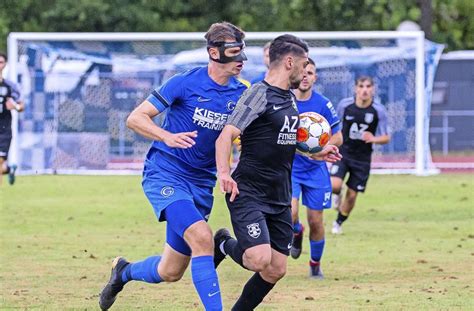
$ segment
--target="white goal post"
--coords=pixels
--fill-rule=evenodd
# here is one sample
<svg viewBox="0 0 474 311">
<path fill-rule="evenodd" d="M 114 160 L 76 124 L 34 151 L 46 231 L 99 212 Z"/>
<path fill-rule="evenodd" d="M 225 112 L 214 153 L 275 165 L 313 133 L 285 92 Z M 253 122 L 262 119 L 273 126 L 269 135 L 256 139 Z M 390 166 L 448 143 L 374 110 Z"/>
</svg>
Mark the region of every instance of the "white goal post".
<svg viewBox="0 0 474 311">
<path fill-rule="evenodd" d="M 407 173 L 419 175 L 427 175 L 437 172 L 432 167 L 428 140 L 429 118 L 429 99 L 427 95 L 431 95 L 431 89 L 425 78 L 425 37 L 422 31 L 352 31 L 348 32 L 246 32 L 246 41 L 265 42 L 285 33 L 291 33 L 305 40 L 313 42 L 326 41 L 355 41 L 367 43 L 376 40 L 409 41 L 414 51 L 414 95 L 415 106 L 414 113 L 414 162 L 412 166 L 395 166 L 376 171 L 383 173 Z M 192 32 L 194 33 L 10 33 L 8 40 L 8 46 L 9 68 L 8 75 L 11 80 L 18 82 L 25 63 L 31 63 L 31 57 L 28 53 L 34 46 L 45 49 L 46 53 L 52 53 L 43 43 L 65 42 L 167 42 L 200 42 L 204 45 L 204 33 Z M 19 122 L 18 113 L 13 113 L 13 138 L 9 161 L 20 164 L 20 168 L 25 172 L 56 173 L 67 173 L 108 174 L 137 172 L 129 169 L 113 170 L 92 167 L 82 170 L 79 164 L 75 163 L 76 167 L 71 169 L 65 168 L 53 169 L 49 167 L 39 168 L 29 167 L 21 168 L 21 153 L 26 146 L 20 147 L 19 136 L 28 132 L 33 126 L 24 126 L 19 130 Z M 60 106 L 65 96 L 55 89 L 54 94 L 59 97 L 54 100 L 55 104 Z M 72 59 L 78 55 L 71 54 L 64 59 Z M 123 144 L 119 142 L 112 148 L 121 148 Z M 318 56 L 314 56 L 315 60 L 318 66 Z M 24 43 L 32 43 L 26 48 Z M 57 129 L 57 125 L 53 125 L 52 129 Z M 53 118 L 57 122 L 58 115 Z M 61 54 L 63 50 L 55 52 Z M 36 100 L 41 97 L 37 95 Z"/>
</svg>

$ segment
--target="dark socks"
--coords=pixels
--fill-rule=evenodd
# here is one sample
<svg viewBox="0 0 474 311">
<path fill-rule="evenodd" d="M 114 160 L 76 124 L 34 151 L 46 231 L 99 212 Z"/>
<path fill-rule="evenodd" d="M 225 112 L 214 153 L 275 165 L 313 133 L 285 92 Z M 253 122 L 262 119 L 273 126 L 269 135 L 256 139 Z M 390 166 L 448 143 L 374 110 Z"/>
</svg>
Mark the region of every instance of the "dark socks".
<svg viewBox="0 0 474 311">
<path fill-rule="evenodd" d="M 270 283 L 266 281 L 262 278 L 258 272 L 251 277 L 244 287 L 241 295 L 231 310 L 234 311 L 240 311 L 253 310 L 261 303 L 263 299 L 271 290 L 275 284 Z"/>
<path fill-rule="evenodd" d="M 348 216 L 349 215 L 344 215 L 340 212 L 339 211 L 336 221 L 339 225 L 342 225 L 343 222 L 347 220 Z"/>
<path fill-rule="evenodd" d="M 234 261 L 244 268 L 247 269 L 243 264 L 243 256 L 244 250 L 241 248 L 236 239 L 232 238 L 233 239 L 230 239 L 225 242 L 223 247 L 226 254 L 230 256 Z"/>
</svg>

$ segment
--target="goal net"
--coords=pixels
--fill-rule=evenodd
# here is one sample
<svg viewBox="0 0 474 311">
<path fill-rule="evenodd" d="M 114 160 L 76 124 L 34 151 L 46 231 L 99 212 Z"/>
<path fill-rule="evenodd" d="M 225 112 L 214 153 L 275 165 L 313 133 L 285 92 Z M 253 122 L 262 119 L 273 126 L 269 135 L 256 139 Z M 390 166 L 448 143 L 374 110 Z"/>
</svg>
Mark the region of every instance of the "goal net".
<svg viewBox="0 0 474 311">
<path fill-rule="evenodd" d="M 14 116 L 14 137 L 9 160 L 18 164 L 24 173 L 119 174 L 138 173 L 142 167 L 145 154 L 151 142 L 134 133 L 125 126 L 126 117 L 147 95 L 174 74 L 208 62 L 203 33 L 12 33 L 9 37 L 9 76 L 20 83 L 26 106 L 25 112 Z M 392 138 L 391 143 L 375 148 L 372 166 L 378 172 L 429 174 L 432 170 L 428 138 L 431 91 L 435 72 L 442 46 L 425 41 L 423 32 L 292 32 L 307 41 L 310 46 L 310 57 L 315 60 L 318 74 L 316 89 L 337 105 L 341 99 L 353 95 L 355 78 L 360 75 L 373 76 L 376 87 L 376 97 L 387 109 Z M 267 42 L 282 33 L 248 33 L 246 53 L 249 59 L 244 66 L 242 78 L 251 80 L 265 72 L 262 47 Z"/>
</svg>

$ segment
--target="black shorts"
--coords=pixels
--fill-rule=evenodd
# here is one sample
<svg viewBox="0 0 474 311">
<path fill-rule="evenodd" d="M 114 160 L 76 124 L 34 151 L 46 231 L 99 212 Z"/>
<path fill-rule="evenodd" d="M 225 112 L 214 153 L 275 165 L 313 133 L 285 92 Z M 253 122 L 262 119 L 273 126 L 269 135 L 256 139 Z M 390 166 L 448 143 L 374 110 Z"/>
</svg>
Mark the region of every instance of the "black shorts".
<svg viewBox="0 0 474 311">
<path fill-rule="evenodd" d="M 272 248 L 288 257 L 292 245 L 293 233 L 293 229 L 290 206 L 285 207 L 268 204 L 247 198 L 241 194 L 233 202 L 229 202 L 230 195 L 226 195 L 226 201 L 229 209 L 234 232 L 239 244 L 243 250 L 262 244 L 270 244 Z"/>
<path fill-rule="evenodd" d="M 7 159 L 12 137 L 11 135 L 0 135 L 0 158 L 4 158 L 5 160 Z"/>
<path fill-rule="evenodd" d="M 364 192 L 369 178 L 370 173 L 370 169 L 371 163 L 366 161 L 359 161 L 345 157 L 339 161 L 333 164 L 330 170 L 330 174 L 334 177 L 340 177 L 343 181 L 347 173 L 349 173 L 349 177 L 346 184 L 349 188 L 357 192 Z"/>
</svg>

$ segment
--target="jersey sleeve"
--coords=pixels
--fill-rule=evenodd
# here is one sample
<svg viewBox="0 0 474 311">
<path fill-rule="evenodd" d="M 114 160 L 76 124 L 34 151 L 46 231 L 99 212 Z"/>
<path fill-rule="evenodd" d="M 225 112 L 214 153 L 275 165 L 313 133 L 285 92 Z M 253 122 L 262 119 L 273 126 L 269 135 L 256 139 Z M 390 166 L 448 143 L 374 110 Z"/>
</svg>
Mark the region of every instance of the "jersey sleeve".
<svg viewBox="0 0 474 311">
<path fill-rule="evenodd" d="M 327 101 L 325 105 L 322 110 L 322 113 L 330 125 L 333 134 L 339 132 L 340 130 L 340 119 L 333 105 L 330 101 Z"/>
<path fill-rule="evenodd" d="M 350 98 L 345 98 L 341 100 L 337 106 L 337 114 L 340 120 L 341 120 L 344 118 L 344 114 L 345 108 L 355 101 L 354 100 L 352 97 L 348 97 Z"/>
<path fill-rule="evenodd" d="M 16 101 L 20 101 L 22 99 L 21 97 L 21 93 L 18 84 L 15 83 L 9 80 L 5 80 L 5 83 L 10 87 L 11 91 L 11 98 Z"/>
<path fill-rule="evenodd" d="M 378 136 L 385 135 L 389 135 L 389 128 L 388 123 L 387 112 L 386 108 L 382 105 L 377 103 L 374 103 L 374 108 L 376 109 L 378 116 L 379 120 L 378 121 L 378 125 L 376 131 L 376 135 Z"/>
<path fill-rule="evenodd" d="M 242 133 L 246 127 L 260 115 L 264 112 L 267 103 L 266 94 L 267 87 L 264 85 L 259 83 L 254 85 L 249 89 L 244 92 L 242 96 L 237 103 L 235 108 L 233 112 L 228 119 L 226 124 L 236 126 Z"/>
<path fill-rule="evenodd" d="M 147 97 L 147 101 L 153 104 L 157 110 L 161 112 L 166 109 L 170 106 L 176 101 L 184 97 L 184 89 L 186 84 L 184 82 L 185 78 L 186 77 L 180 74 L 172 77 L 163 84 L 160 88 L 156 89 Z"/>
</svg>

